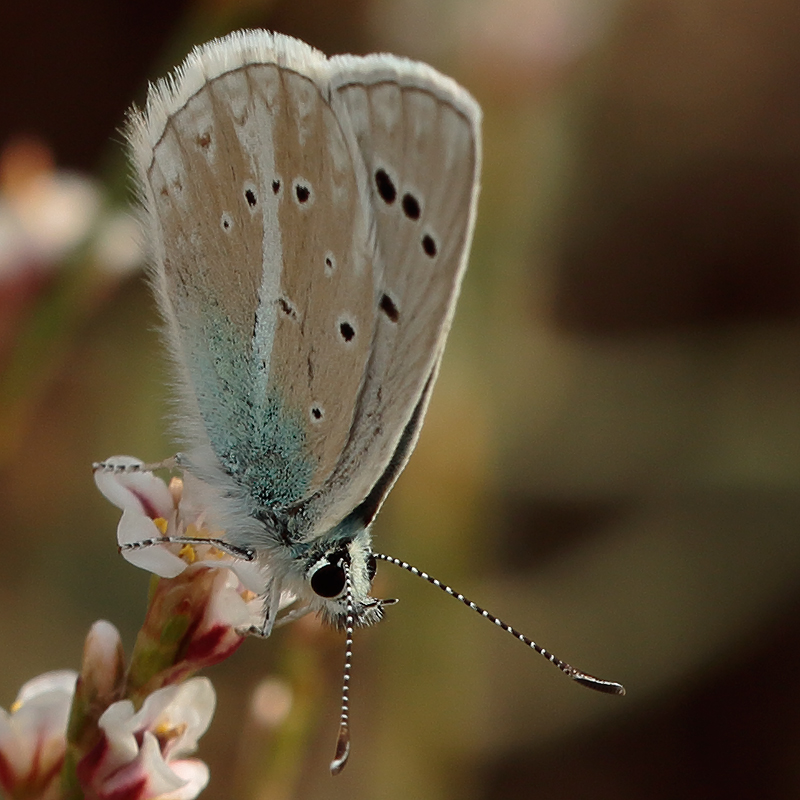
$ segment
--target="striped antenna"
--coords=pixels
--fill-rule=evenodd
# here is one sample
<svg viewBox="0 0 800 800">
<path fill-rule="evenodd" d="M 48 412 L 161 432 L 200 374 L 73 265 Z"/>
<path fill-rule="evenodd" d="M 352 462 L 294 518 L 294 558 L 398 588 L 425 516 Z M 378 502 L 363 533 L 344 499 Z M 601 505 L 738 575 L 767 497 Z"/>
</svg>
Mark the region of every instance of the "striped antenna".
<svg viewBox="0 0 800 800">
<path fill-rule="evenodd" d="M 450 587 L 406 562 L 384 554 L 373 553 L 374 558 L 391 563 L 427 581 L 461 602 L 513 636 L 543 656 L 569 677 L 582 685 L 600 692 L 615 695 L 625 695 L 625 689 L 623 685 L 616 682 L 600 679 L 576 669 L 560 659 L 538 644 Z"/>
<path fill-rule="evenodd" d="M 349 688 L 352 664 L 353 635 L 354 619 L 354 607 L 351 582 L 348 563 L 343 560 L 341 564 L 345 577 L 345 591 L 346 613 L 345 627 L 346 633 L 346 646 L 342 688 L 340 725 L 337 738 L 335 756 L 330 765 L 330 770 L 333 776 L 339 774 L 346 764 L 349 756 L 350 748 L 349 713 Z"/>
</svg>

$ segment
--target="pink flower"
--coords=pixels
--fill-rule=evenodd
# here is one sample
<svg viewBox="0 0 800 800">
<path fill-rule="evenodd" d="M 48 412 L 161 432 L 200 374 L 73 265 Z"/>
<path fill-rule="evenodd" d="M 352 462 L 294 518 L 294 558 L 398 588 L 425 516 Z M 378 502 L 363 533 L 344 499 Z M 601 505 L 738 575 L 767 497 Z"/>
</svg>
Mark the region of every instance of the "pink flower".
<svg viewBox="0 0 800 800">
<path fill-rule="evenodd" d="M 262 624 L 266 576 L 257 562 L 234 557 L 216 544 L 224 539 L 224 532 L 209 527 L 204 485 L 188 473 L 183 480 L 175 478 L 168 484 L 143 468 L 143 462 L 127 456 L 117 456 L 95 466 L 95 481 L 102 493 L 123 511 L 117 532 L 118 541 L 127 560 L 162 577 L 152 588 L 147 616 L 137 639 L 128 676 L 128 696 L 135 700 L 165 685 L 181 681 L 201 668 L 219 662 L 233 653 L 241 644 L 246 633 Z M 134 549 L 123 549 L 131 543 L 151 543 Z M 284 607 L 293 601 L 294 596 L 282 597 Z M 178 540 L 189 537 L 192 543 Z"/>
<path fill-rule="evenodd" d="M 6 145 L 0 153 L 0 279 L 5 279 L 21 270 L 33 268 L 43 271 L 50 271 L 87 238 L 100 210 L 101 194 L 96 182 L 80 174 L 55 169 L 51 150 L 39 140 L 20 138 Z"/>
<path fill-rule="evenodd" d="M 45 673 L 27 682 L 20 691 L 9 713 L 0 708 L 0 785 L 10 798 L 37 798 L 41 800 L 58 797 L 59 784 L 58 777 L 64 758 L 66 747 L 66 729 L 77 676 L 76 672 L 64 670 Z"/>
<path fill-rule="evenodd" d="M 108 209 L 99 184 L 86 175 L 57 168 L 49 145 L 32 137 L 21 137 L 7 143 L 0 151 L 0 286 L 20 277 L 46 276 L 58 268 L 83 245 L 90 244 L 89 256 L 98 267 L 118 275 L 140 268 L 143 260 L 136 222 L 129 213 Z"/>
<path fill-rule="evenodd" d="M 201 482 L 186 474 L 183 479 L 173 478 L 169 485 L 149 471 L 143 470 L 144 461 L 128 456 L 114 456 L 97 465 L 94 472 L 96 485 L 109 500 L 124 511 L 116 533 L 120 547 L 133 543 L 180 537 L 223 539 L 224 532 L 210 529 L 207 525 Z M 211 544 L 207 545 L 167 544 L 123 551 L 123 557 L 131 563 L 165 578 L 173 578 L 187 570 L 190 566 L 229 570 L 235 574 L 244 589 L 256 594 L 264 593 L 266 579 L 257 563 L 235 558 Z"/>
<path fill-rule="evenodd" d="M 183 758 L 195 750 L 200 737 L 207 730 L 213 715 L 216 700 L 213 688 L 208 678 L 195 677 L 179 685 L 166 686 L 150 694 L 137 712 L 129 699 L 111 705 L 99 719 L 100 741 L 78 764 L 77 775 L 87 800 L 192 800 L 202 791 L 209 779 L 209 770 L 201 760 Z"/>
</svg>

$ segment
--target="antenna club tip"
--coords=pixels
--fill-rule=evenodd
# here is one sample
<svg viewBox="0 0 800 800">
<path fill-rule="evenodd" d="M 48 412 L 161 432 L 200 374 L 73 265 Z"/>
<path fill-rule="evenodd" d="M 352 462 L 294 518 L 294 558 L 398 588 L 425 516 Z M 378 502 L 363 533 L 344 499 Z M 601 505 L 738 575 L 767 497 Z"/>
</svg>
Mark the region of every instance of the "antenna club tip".
<svg viewBox="0 0 800 800">
<path fill-rule="evenodd" d="M 575 671 L 570 676 L 578 683 L 599 692 L 613 695 L 622 696 L 626 694 L 625 688 L 622 684 L 597 678 L 587 674 Z"/>
<path fill-rule="evenodd" d="M 340 730 L 337 741 L 335 757 L 330 764 L 330 770 L 332 775 L 339 775 L 348 761 L 350 749 L 350 743 L 349 730 L 345 728 Z"/>
</svg>

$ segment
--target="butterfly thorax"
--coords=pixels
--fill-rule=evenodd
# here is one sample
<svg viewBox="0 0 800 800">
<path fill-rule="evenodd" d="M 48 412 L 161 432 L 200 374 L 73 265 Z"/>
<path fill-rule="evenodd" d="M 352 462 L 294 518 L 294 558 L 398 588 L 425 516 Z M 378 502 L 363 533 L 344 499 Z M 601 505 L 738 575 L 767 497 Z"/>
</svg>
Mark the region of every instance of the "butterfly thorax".
<svg viewBox="0 0 800 800">
<path fill-rule="evenodd" d="M 376 563 L 372 553 L 369 525 L 357 509 L 334 526 L 324 525 L 310 510 L 314 504 L 302 503 L 281 507 L 258 504 L 247 487 L 226 471 L 210 448 L 196 447 L 177 456 L 176 460 L 186 476 L 192 475 L 192 491 L 195 502 L 206 509 L 212 526 L 224 532 L 224 539 L 234 547 L 253 552 L 265 575 L 265 635 L 269 633 L 288 597 L 294 598 L 294 607 L 317 613 L 334 627 L 343 627 L 347 615 L 345 571 L 350 584 L 355 625 L 372 625 L 381 618 L 381 601 L 369 596 Z"/>
</svg>

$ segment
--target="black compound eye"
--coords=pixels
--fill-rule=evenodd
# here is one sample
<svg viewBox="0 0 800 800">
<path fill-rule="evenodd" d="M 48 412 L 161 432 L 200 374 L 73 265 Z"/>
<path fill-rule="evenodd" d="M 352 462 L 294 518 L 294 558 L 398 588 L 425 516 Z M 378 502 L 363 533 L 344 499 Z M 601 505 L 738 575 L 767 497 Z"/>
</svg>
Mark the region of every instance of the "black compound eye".
<svg viewBox="0 0 800 800">
<path fill-rule="evenodd" d="M 366 563 L 368 578 L 371 583 L 376 573 L 377 569 L 377 560 L 374 555 L 369 555 Z"/>
<path fill-rule="evenodd" d="M 319 596 L 325 598 L 334 598 L 340 595 L 344 589 L 345 585 L 345 573 L 343 567 L 336 565 L 329 564 L 321 567 L 313 573 L 310 581 L 312 589 Z"/>
</svg>

